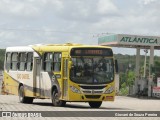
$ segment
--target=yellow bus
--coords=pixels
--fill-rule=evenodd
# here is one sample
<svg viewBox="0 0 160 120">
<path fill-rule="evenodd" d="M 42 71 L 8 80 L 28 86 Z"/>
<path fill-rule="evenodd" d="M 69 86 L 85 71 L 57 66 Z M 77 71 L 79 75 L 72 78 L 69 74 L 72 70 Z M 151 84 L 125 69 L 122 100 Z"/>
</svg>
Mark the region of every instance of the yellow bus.
<svg viewBox="0 0 160 120">
<path fill-rule="evenodd" d="M 5 57 L 4 70 L 3 91 L 7 94 L 19 95 L 19 101 L 22 103 L 32 103 L 34 99 L 51 99 L 54 106 L 65 106 L 66 102 L 88 102 L 91 108 L 99 108 L 103 101 L 114 101 L 115 91 L 115 73 L 117 69 L 117 63 L 114 59 L 112 49 L 109 47 L 100 46 L 96 45 L 86 45 L 67 43 L 65 44 L 58 44 L 40 45 L 36 45 L 16 47 L 10 47 L 6 48 L 6 53 Z"/>
</svg>

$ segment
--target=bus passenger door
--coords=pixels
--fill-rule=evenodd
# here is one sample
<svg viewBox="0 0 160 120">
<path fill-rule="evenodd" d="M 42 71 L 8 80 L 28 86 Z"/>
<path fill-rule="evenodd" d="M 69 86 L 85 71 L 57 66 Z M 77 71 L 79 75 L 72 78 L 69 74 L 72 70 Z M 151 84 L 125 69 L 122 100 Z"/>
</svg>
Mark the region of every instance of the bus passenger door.
<svg viewBox="0 0 160 120">
<path fill-rule="evenodd" d="M 41 91 L 40 90 L 41 86 L 40 81 L 40 77 L 41 65 L 40 58 L 35 58 L 35 64 L 34 68 L 35 72 L 35 76 L 33 85 L 34 87 L 34 93 L 36 97 L 40 97 Z"/>
<path fill-rule="evenodd" d="M 63 90 L 62 93 L 63 99 L 67 99 L 67 94 L 68 96 L 67 92 L 68 94 L 68 60 L 69 59 L 65 58 L 63 60 L 63 81 L 62 79 L 63 83 L 62 81 L 63 86 Z"/>
</svg>

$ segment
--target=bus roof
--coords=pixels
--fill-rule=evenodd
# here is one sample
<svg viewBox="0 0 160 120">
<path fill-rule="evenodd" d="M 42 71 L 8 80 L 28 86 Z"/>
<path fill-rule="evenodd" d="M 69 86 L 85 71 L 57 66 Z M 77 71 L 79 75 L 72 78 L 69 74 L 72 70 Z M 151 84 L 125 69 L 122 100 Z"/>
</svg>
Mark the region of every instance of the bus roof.
<svg viewBox="0 0 160 120">
<path fill-rule="evenodd" d="M 33 52 L 34 50 L 38 52 L 49 51 L 67 51 L 73 48 L 77 48 L 79 47 L 84 48 L 88 47 L 92 48 L 90 47 L 94 48 L 92 47 L 97 48 L 95 47 L 104 48 L 111 48 L 109 47 L 97 45 L 89 45 L 77 44 L 67 43 L 65 44 L 48 44 L 44 45 L 46 44 L 39 45 L 41 44 L 35 45 L 24 46 L 8 47 L 6 48 L 6 52 Z"/>
<path fill-rule="evenodd" d="M 97 45 L 90 45 L 76 44 L 68 43 L 66 44 L 52 44 L 37 46 L 32 46 L 34 50 L 35 49 L 37 51 L 67 51 L 73 48 L 80 48 L 78 47 L 83 48 L 89 47 L 92 48 L 90 47 L 94 48 L 92 47 L 97 48 L 95 47 L 104 48 L 111 48 L 109 47 Z"/>
<path fill-rule="evenodd" d="M 6 52 L 33 52 L 34 51 L 32 47 L 28 46 L 18 46 L 14 47 L 8 47 L 6 48 Z"/>
</svg>

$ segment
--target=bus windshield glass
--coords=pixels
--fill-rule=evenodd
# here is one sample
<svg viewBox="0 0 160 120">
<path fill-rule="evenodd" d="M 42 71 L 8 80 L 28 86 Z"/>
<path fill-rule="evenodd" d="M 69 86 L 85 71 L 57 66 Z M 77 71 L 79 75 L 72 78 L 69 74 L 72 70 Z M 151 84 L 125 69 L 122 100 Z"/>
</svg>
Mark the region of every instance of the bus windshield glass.
<svg viewBox="0 0 160 120">
<path fill-rule="evenodd" d="M 114 77 L 114 67 L 113 58 L 105 57 L 95 56 L 97 57 L 72 57 L 72 62 L 73 64 L 71 69 L 71 73 L 70 77 L 73 82 L 83 84 L 105 84 L 113 81 Z"/>
</svg>

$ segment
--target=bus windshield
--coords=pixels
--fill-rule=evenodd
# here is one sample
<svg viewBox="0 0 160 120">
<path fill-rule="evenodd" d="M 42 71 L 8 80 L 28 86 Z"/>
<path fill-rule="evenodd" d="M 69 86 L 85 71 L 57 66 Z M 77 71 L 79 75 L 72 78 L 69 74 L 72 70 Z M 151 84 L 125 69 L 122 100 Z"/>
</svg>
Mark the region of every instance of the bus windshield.
<svg viewBox="0 0 160 120">
<path fill-rule="evenodd" d="M 113 58 L 102 57 L 96 56 L 98 57 L 78 57 L 72 58 L 72 62 L 73 64 L 71 69 L 71 73 L 70 77 L 72 81 L 77 83 L 84 84 L 105 84 L 110 82 L 113 81 L 114 77 L 114 69 Z"/>
</svg>

